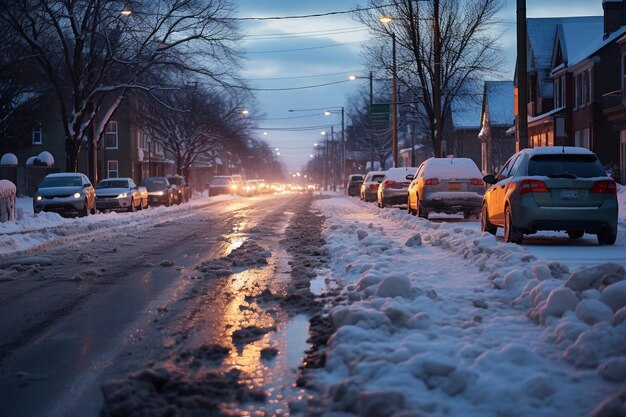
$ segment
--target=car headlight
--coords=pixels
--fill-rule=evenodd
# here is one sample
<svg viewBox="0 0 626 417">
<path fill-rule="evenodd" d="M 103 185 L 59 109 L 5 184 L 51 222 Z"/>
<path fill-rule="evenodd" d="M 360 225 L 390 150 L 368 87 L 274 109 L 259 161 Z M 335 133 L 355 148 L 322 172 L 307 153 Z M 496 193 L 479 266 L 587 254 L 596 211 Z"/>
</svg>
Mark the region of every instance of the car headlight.
<svg viewBox="0 0 626 417">
<path fill-rule="evenodd" d="M 77 192 L 73 194 L 73 197 L 77 199 L 80 199 L 82 197 L 81 194 L 82 193 Z"/>
<path fill-rule="evenodd" d="M 127 198 L 128 194 L 129 193 L 124 192 L 120 194 L 116 197 L 119 199 L 123 198 Z"/>
<path fill-rule="evenodd" d="M 42 201 L 43 199 L 43 197 L 39 195 L 38 195 L 35 197 L 36 201 Z"/>
<path fill-rule="evenodd" d="M 158 191 L 154 193 L 156 194 L 155 195 L 159 196 L 163 196 L 164 195 L 164 191 Z"/>
<path fill-rule="evenodd" d="M 229 187 L 233 190 L 236 190 L 238 188 L 237 185 L 238 184 L 233 184 Z"/>
</svg>

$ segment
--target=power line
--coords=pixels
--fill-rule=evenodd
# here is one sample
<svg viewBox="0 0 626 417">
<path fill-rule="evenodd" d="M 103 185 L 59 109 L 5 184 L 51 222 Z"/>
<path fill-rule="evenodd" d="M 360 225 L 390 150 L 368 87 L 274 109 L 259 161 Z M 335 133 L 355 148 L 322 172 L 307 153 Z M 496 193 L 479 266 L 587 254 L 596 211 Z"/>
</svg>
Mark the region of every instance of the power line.
<svg viewBox="0 0 626 417">
<path fill-rule="evenodd" d="M 287 91 L 300 90 L 309 89 L 334 85 L 350 82 L 350 80 L 344 80 L 340 81 L 321 84 L 304 86 L 287 88 L 253 88 L 244 86 L 236 85 L 230 86 L 233 88 L 243 89 L 253 91 Z"/>
<path fill-rule="evenodd" d="M 250 38 L 254 40 L 266 40 L 279 39 L 296 38 L 327 35 L 343 34 L 357 32 L 361 32 L 369 30 L 368 28 L 360 27 L 349 27 L 345 28 L 338 28 L 332 29 L 311 31 L 293 32 L 272 33 L 262 34 L 248 34 L 244 35 L 244 38 Z"/>
<path fill-rule="evenodd" d="M 326 45 L 314 47 L 299 48 L 291 49 L 275 50 L 253 51 L 249 51 L 245 53 L 249 54 L 254 54 L 273 53 L 292 52 L 309 50 L 329 48 L 334 47 L 348 45 L 361 43 L 361 41 L 354 41 L 356 42 L 339 43 L 330 45 Z"/>
<path fill-rule="evenodd" d="M 348 71 L 339 72 L 333 73 L 322 74 L 310 75 L 301 76 L 281 77 L 258 78 L 247 78 L 247 80 L 252 81 L 260 81 L 277 80 L 300 79 L 308 78 L 327 77 L 325 76 L 343 75 L 353 73 L 360 70 L 350 70 Z"/>
<path fill-rule="evenodd" d="M 308 130 L 327 129 L 333 126 L 338 127 L 338 125 L 330 124 L 325 124 L 321 125 L 302 126 L 290 127 L 252 127 L 251 129 L 257 130 L 270 131 L 304 131 Z"/>
<path fill-rule="evenodd" d="M 255 17 L 246 17 L 226 18 L 222 20 L 248 21 L 246 20 L 276 20 L 295 19 L 299 19 L 321 17 L 353 13 L 363 11 L 367 11 L 391 6 L 396 3 L 392 3 L 383 5 L 364 8 L 358 8 L 350 10 L 344 11 L 337 11 L 322 13 L 311 14 L 303 15 L 281 16 Z"/>
</svg>

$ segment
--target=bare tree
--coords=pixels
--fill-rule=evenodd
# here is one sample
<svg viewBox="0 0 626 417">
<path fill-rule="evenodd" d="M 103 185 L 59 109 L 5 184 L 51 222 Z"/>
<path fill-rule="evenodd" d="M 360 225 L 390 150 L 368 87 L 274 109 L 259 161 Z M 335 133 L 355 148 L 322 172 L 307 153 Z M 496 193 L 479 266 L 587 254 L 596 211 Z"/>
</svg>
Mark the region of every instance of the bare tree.
<svg viewBox="0 0 626 417">
<path fill-rule="evenodd" d="M 178 174 L 183 175 L 188 181 L 191 166 L 200 156 L 216 158 L 221 155 L 245 147 L 245 138 L 248 133 L 246 124 L 240 111 L 242 102 L 246 100 L 246 92 L 229 90 L 234 94 L 229 96 L 224 89 L 210 91 L 196 85 L 169 91 L 164 91 L 159 94 L 139 94 L 136 110 L 140 116 L 140 126 L 146 132 L 168 152 L 174 156 Z"/>
<path fill-rule="evenodd" d="M 392 62 L 390 42 L 393 33 L 397 43 L 397 75 L 400 83 L 416 97 L 415 111 L 426 123 L 429 128 L 433 149 L 440 149 L 441 132 L 450 114 L 452 99 L 468 94 L 468 99 L 475 99 L 475 91 L 481 91 L 479 86 L 484 79 L 493 77 L 502 67 L 502 58 L 497 44 L 498 34 L 493 31 L 496 15 L 503 5 L 503 0 L 435 0 L 428 2 L 421 0 L 399 0 L 390 4 L 383 0 L 369 0 L 371 10 L 356 12 L 356 19 L 368 26 L 374 36 L 363 52 L 371 67 L 391 72 Z M 379 20 L 382 15 L 394 17 L 390 25 L 382 25 Z M 440 55 L 440 60 L 435 59 Z"/>
<path fill-rule="evenodd" d="M 66 137 L 66 169 L 76 171 L 79 151 L 86 140 L 91 139 L 91 146 L 95 148 L 111 116 L 120 105 L 129 89 L 153 92 L 162 88 L 163 74 L 171 71 L 190 72 L 208 77 L 217 82 L 227 82 L 238 59 L 234 48 L 238 35 L 230 18 L 234 11 L 233 2 L 228 0 L 156 0 L 147 2 L 114 0 L 13 0 L 3 6 L 0 20 L 10 26 L 19 39 L 18 47 L 29 64 L 38 66 L 56 95 Z"/>
</svg>

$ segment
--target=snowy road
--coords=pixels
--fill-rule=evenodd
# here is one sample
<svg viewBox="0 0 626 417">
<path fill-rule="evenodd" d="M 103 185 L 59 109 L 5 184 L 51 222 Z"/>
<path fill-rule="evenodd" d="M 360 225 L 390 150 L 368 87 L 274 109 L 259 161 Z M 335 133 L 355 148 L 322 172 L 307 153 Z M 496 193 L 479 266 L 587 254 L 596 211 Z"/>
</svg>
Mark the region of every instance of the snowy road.
<svg viewBox="0 0 626 417">
<path fill-rule="evenodd" d="M 172 381 L 182 378 L 189 387 L 198 375 L 229 386 L 223 391 L 204 396 L 218 408 L 229 402 L 243 403 L 267 396 L 268 407 L 276 410 L 285 409 L 292 395 L 299 395 L 292 387 L 305 344 L 307 319 L 303 316 L 290 316 L 280 307 L 276 295 L 285 294 L 290 283 L 288 257 L 280 242 L 295 210 L 306 208 L 310 200 L 304 194 L 204 202 L 168 209 L 148 210 L 143 213 L 96 215 L 43 228 L 6 234 L 16 243 L 16 251 L 0 258 L 0 317 L 0 406 L 2 416 L 96 416 L 103 406 L 100 386 L 116 380 L 105 388 L 105 411 L 112 414 L 129 405 L 128 392 L 140 390 L 136 385 L 147 374 L 165 372 Z M 34 240 L 35 244 L 20 246 L 20 236 Z M 271 364 L 262 361 L 261 352 L 270 347 L 267 359 Z M 201 391 L 207 387 L 198 382 L 195 389 Z M 145 402 L 152 407 L 158 400 Z M 133 373 L 144 375 L 133 379 Z"/>
</svg>

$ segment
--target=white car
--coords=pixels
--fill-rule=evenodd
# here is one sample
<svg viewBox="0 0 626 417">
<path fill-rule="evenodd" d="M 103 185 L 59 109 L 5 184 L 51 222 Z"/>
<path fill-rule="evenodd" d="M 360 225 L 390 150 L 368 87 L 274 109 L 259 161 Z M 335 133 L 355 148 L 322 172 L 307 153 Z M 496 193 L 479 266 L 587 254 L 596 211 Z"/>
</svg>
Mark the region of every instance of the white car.
<svg viewBox="0 0 626 417">
<path fill-rule="evenodd" d="M 96 187 L 96 208 L 99 210 L 119 210 L 134 211 L 147 207 L 147 190 L 143 198 L 140 189 L 131 178 L 110 178 L 101 180 Z"/>
<path fill-rule="evenodd" d="M 46 175 L 42 182 L 38 187 L 33 199 L 33 205 L 34 213 L 38 213 L 44 211 L 49 211 L 56 212 L 60 214 L 73 213 L 82 216 L 86 216 L 95 213 L 95 195 L 93 187 L 87 176 L 81 173 L 66 172 L 64 173 L 54 173 Z"/>
<path fill-rule="evenodd" d="M 378 188 L 377 198 L 378 206 L 382 208 L 391 205 L 405 205 L 407 202 L 407 190 L 413 176 L 417 172 L 417 167 L 402 167 L 398 168 L 390 168 L 383 179 Z"/>
</svg>

